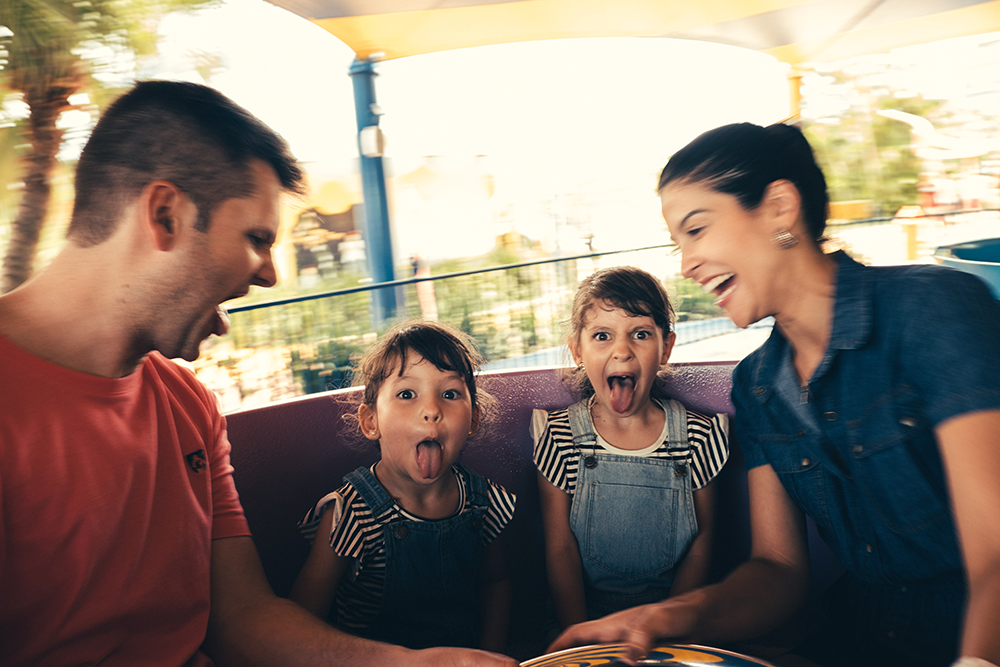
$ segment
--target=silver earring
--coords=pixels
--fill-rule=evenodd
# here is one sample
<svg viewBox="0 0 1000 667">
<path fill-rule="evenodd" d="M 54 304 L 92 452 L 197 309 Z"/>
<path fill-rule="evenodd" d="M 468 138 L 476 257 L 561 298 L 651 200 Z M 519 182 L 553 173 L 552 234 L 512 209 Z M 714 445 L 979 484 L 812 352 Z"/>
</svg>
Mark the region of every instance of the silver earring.
<svg viewBox="0 0 1000 667">
<path fill-rule="evenodd" d="M 794 235 L 785 228 L 781 228 L 774 233 L 771 240 L 778 247 L 783 250 L 791 249 L 797 245 L 799 241 Z"/>
</svg>

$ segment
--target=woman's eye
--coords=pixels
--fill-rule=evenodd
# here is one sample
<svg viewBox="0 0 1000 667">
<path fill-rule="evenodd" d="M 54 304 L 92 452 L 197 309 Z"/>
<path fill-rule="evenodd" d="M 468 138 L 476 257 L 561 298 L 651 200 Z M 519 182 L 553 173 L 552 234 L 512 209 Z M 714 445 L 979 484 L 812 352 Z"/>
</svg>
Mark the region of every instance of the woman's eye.
<svg viewBox="0 0 1000 667">
<path fill-rule="evenodd" d="M 412 399 L 416 396 L 415 392 L 409 389 L 404 389 L 397 393 L 397 397 L 406 400 Z"/>
</svg>

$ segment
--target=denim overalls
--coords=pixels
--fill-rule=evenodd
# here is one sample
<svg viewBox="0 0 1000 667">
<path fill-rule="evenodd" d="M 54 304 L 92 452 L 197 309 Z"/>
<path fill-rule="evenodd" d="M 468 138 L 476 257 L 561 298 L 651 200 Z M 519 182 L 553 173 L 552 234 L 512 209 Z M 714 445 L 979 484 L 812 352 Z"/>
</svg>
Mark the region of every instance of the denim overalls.
<svg viewBox="0 0 1000 667">
<path fill-rule="evenodd" d="M 582 456 L 570 514 L 571 528 L 578 542 L 584 573 L 588 618 L 597 618 L 628 607 L 662 600 L 669 594 L 677 565 L 697 532 L 692 493 L 691 474 L 688 461 L 599 452 Z M 591 449 L 597 446 L 587 400 L 569 407 L 569 420 L 575 447 Z M 667 422 L 667 440 L 671 449 L 688 447 L 686 408 L 677 401 L 669 400 L 662 404 Z"/>
<path fill-rule="evenodd" d="M 485 479 L 461 464 L 454 463 L 466 481 L 466 493 L 471 509 L 441 520 L 415 521 L 403 518 L 398 512 L 394 502 L 368 468 L 362 467 L 344 477 L 355 488 L 372 511 L 373 518 L 382 525 L 386 556 L 386 567 L 381 609 L 364 634 L 370 638 L 414 648 L 441 646 L 458 646 L 473 647 L 478 644 L 477 581 L 482 545 L 481 531 L 489 505 L 488 484 Z"/>
</svg>

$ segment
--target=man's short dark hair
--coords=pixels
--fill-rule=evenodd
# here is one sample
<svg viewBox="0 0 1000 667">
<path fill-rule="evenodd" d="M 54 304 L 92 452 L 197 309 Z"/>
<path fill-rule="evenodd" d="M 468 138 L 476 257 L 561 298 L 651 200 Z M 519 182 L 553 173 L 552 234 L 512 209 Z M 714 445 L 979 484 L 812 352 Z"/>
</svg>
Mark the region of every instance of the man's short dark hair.
<svg viewBox="0 0 1000 667">
<path fill-rule="evenodd" d="M 141 81 L 104 111 L 81 155 L 76 168 L 76 199 L 67 237 L 80 246 L 93 246 L 111 237 L 123 210 L 149 182 L 160 179 L 172 182 L 191 199 L 198 209 L 197 228 L 205 232 L 215 208 L 225 200 L 254 195 L 251 161 L 260 160 L 273 167 L 284 190 L 298 194 L 304 193 L 304 179 L 301 169 L 282 138 L 247 111 L 216 90 L 199 84 L 173 81 Z"/>
</svg>

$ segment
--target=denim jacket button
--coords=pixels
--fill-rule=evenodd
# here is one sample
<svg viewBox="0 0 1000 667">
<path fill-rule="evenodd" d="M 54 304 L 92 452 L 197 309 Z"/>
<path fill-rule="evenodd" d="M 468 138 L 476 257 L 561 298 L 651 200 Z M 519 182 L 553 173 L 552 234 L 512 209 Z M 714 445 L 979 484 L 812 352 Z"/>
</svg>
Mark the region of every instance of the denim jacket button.
<svg viewBox="0 0 1000 667">
<path fill-rule="evenodd" d="M 595 468 L 598 463 L 596 457 L 592 456 L 588 456 L 584 458 L 584 463 L 586 468 L 591 469 Z"/>
<path fill-rule="evenodd" d="M 912 417 L 904 417 L 899 420 L 900 425 L 911 428 L 917 426 L 917 420 Z"/>
<path fill-rule="evenodd" d="M 764 394 L 767 390 L 763 387 L 758 386 L 754 389 L 754 393 L 756 396 L 760 396 Z"/>
<path fill-rule="evenodd" d="M 800 464 L 804 467 L 810 465 L 811 461 L 809 458 L 803 458 Z"/>
<path fill-rule="evenodd" d="M 865 448 L 861 445 L 855 445 L 852 449 L 852 450 L 855 455 L 859 455 L 863 453 L 864 449 Z"/>
<path fill-rule="evenodd" d="M 866 544 L 865 548 L 868 553 L 872 553 L 874 551 L 874 547 L 870 544 Z"/>
<path fill-rule="evenodd" d="M 824 419 L 827 421 L 836 421 L 838 417 L 837 413 L 832 411 L 828 411 L 823 414 Z"/>
</svg>

